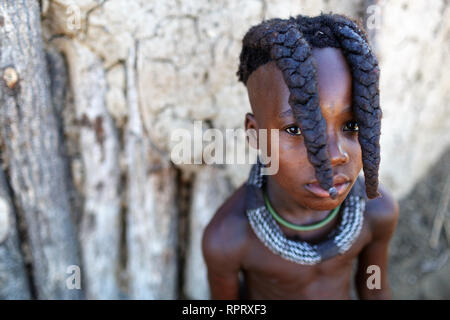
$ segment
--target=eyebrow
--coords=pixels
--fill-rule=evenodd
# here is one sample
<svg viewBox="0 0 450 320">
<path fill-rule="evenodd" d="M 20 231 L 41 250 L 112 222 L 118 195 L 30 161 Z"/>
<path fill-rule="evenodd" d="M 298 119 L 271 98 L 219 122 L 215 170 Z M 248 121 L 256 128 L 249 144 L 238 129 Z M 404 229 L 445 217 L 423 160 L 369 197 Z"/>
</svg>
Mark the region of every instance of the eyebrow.
<svg viewBox="0 0 450 320">
<path fill-rule="evenodd" d="M 288 116 L 293 116 L 293 112 L 292 109 L 288 109 L 288 110 L 280 112 L 279 114 L 279 118 L 290 117 Z M 340 113 L 343 114 L 349 113 L 353 111 L 351 107 L 352 106 L 348 106 Z"/>
</svg>

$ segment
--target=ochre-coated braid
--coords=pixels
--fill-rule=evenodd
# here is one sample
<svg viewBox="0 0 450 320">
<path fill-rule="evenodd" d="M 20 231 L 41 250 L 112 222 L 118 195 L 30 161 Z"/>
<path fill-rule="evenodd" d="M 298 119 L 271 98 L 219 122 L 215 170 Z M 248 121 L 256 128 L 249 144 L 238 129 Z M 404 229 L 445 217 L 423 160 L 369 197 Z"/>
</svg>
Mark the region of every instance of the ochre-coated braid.
<svg viewBox="0 0 450 320">
<path fill-rule="evenodd" d="M 380 137 L 382 112 L 380 107 L 379 98 L 379 66 L 376 58 L 368 44 L 367 37 L 360 27 L 353 21 L 339 15 L 333 15 L 325 19 L 325 24 L 330 27 L 339 42 L 341 48 L 351 69 L 353 93 L 352 97 L 353 109 L 359 128 L 358 138 L 361 146 L 362 152 L 363 166 L 365 178 L 366 192 L 369 199 L 373 199 L 380 195 L 378 191 L 378 175 L 380 160 L 380 147 L 379 143 Z"/>
</svg>

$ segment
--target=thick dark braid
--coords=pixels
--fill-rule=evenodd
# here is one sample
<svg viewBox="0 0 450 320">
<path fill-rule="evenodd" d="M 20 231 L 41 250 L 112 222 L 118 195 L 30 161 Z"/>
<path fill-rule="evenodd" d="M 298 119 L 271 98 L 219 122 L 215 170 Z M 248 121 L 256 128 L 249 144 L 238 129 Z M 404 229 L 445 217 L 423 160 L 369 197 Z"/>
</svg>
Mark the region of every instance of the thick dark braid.
<svg viewBox="0 0 450 320">
<path fill-rule="evenodd" d="M 241 64 L 238 74 L 241 81 L 246 82 L 250 73 L 256 69 L 258 63 L 264 63 L 273 60 L 282 73 L 290 92 L 289 103 L 292 108 L 294 116 L 303 134 L 309 161 L 315 168 L 317 178 L 322 188 L 329 191 L 333 199 L 337 196 L 337 192 L 333 185 L 333 174 L 327 150 L 326 122 L 321 113 L 317 87 L 315 63 L 312 57 L 311 48 L 298 28 L 295 19 L 286 20 L 272 19 L 250 29 L 244 38 L 244 48 L 241 54 Z M 258 55 L 258 50 L 264 53 Z M 256 53 L 256 60 L 253 54 Z"/>
<path fill-rule="evenodd" d="M 270 61 L 274 61 L 282 73 L 290 92 L 289 103 L 293 110 L 294 115 L 303 134 L 309 160 L 315 169 L 317 178 L 322 188 L 329 190 L 331 197 L 336 196 L 332 181 L 332 172 L 327 147 L 326 123 L 321 114 L 316 84 L 316 77 L 314 61 L 311 55 L 311 47 L 333 47 L 342 49 L 344 55 L 351 69 L 353 89 L 353 110 L 359 126 L 358 138 L 361 145 L 367 197 L 371 199 L 379 196 L 378 190 L 378 171 L 380 160 L 380 150 L 379 143 L 381 119 L 378 84 L 379 70 L 377 61 L 368 44 L 366 35 L 356 23 L 348 18 L 338 15 L 321 15 L 313 18 L 301 16 L 287 20 L 275 19 L 266 21 L 250 29 L 244 38 L 238 77 L 245 84 L 250 74 L 260 66 Z"/>
<path fill-rule="evenodd" d="M 336 37 L 350 67 L 352 76 L 352 86 L 353 93 L 352 100 L 353 110 L 358 123 L 359 129 L 358 137 L 362 150 L 363 167 L 364 171 L 367 197 L 371 199 L 380 195 L 378 191 L 378 173 L 380 161 L 380 147 L 379 143 L 381 131 L 381 123 L 382 113 L 379 102 L 379 68 L 377 60 L 368 43 L 367 37 L 357 23 L 341 15 L 324 16 L 324 24 L 328 26 Z"/>
</svg>

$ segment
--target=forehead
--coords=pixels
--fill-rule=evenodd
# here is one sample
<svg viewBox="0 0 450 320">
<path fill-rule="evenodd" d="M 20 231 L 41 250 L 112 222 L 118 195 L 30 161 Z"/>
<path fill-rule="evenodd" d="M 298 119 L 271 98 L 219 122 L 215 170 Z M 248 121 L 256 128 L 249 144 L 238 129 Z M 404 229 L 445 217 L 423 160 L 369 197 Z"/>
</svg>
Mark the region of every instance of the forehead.
<svg viewBox="0 0 450 320">
<path fill-rule="evenodd" d="M 351 74 L 347 63 L 341 51 L 335 48 L 326 48 L 316 49 L 316 48 L 311 51 L 316 64 L 317 80 L 319 95 L 319 99 L 323 115 L 338 113 L 349 106 L 351 101 Z M 255 70 L 250 76 L 247 82 L 247 86 L 249 97 L 253 112 L 258 121 L 263 121 L 269 118 L 277 117 L 281 114 L 289 114 L 291 109 L 288 103 L 289 91 L 282 74 L 274 62 L 269 62 Z"/>
</svg>

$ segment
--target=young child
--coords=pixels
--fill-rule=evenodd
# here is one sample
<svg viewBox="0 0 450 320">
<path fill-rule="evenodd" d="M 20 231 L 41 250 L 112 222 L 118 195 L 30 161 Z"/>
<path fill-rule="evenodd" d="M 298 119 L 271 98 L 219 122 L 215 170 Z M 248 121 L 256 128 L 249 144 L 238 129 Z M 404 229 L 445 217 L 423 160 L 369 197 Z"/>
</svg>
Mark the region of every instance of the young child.
<svg viewBox="0 0 450 320">
<path fill-rule="evenodd" d="M 300 16 L 286 20 L 272 19 L 251 28 L 244 37 L 238 74 L 240 80 L 246 85 L 253 114 L 247 113 L 245 120 L 246 129 L 267 129 L 269 137 L 273 129 L 279 129 L 279 153 L 269 155 L 278 159 L 279 167 L 277 174 L 261 175 L 262 162 L 253 165 L 248 182 L 241 186 L 218 210 L 203 234 L 202 249 L 207 266 L 212 299 L 350 299 L 353 262 L 358 261 L 355 279 L 356 291 L 361 299 L 389 299 L 390 295 L 387 271 L 389 242 L 395 229 L 398 217 L 398 205 L 386 189 L 378 183 L 380 122 L 382 113 L 379 104 L 378 86 L 379 70 L 377 61 L 369 46 L 366 35 L 357 23 L 344 16 L 331 14 L 314 17 Z M 270 137 L 266 149 L 270 150 Z M 364 170 L 364 178 L 358 174 Z"/>
</svg>

